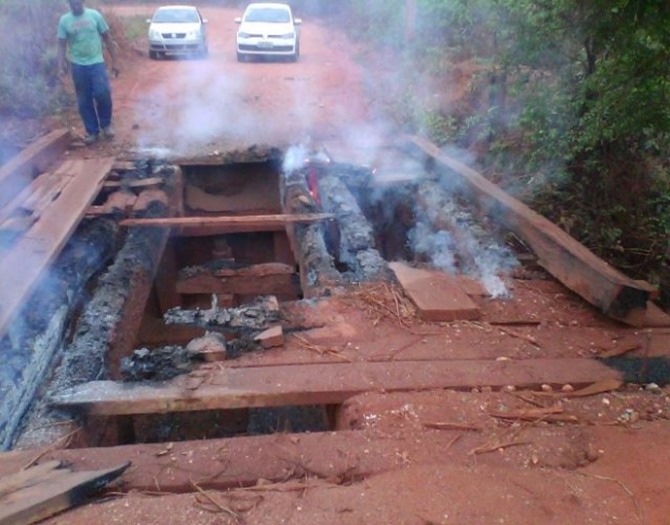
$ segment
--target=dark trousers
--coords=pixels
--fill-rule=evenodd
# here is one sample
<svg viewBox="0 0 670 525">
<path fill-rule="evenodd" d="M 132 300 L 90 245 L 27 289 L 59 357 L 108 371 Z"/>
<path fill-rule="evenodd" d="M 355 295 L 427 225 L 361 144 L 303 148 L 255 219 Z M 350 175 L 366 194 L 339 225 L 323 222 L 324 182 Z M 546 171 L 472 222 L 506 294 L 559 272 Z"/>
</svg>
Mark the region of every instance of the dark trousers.
<svg viewBox="0 0 670 525">
<path fill-rule="evenodd" d="M 104 62 L 86 66 L 72 64 L 72 76 L 76 92 L 79 112 L 88 135 L 97 135 L 101 129 L 110 126 L 112 115 L 112 103 L 110 83 Z"/>
</svg>

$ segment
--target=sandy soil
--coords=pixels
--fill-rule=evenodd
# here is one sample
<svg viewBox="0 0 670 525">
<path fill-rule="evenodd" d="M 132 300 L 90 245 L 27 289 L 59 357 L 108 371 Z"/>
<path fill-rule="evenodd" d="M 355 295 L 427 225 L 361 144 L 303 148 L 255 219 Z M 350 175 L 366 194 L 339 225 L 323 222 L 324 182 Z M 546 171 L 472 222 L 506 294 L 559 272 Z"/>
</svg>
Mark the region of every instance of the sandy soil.
<svg viewBox="0 0 670 525">
<path fill-rule="evenodd" d="M 391 458 L 380 458 L 377 473 L 362 479 L 336 480 L 315 476 L 264 487 L 262 479 L 255 490 L 211 491 L 209 499 L 201 494 L 151 494 L 136 492 L 87 505 L 45 522 L 52 524 L 124 523 L 129 524 L 393 524 L 439 525 L 488 524 L 670 524 L 670 422 L 670 393 L 661 389 L 645 390 L 644 385 L 623 391 L 555 402 L 579 418 L 571 423 L 504 421 L 489 416 L 489 411 L 538 407 L 514 394 L 488 392 L 485 386 L 471 393 L 433 392 L 363 395 L 349 401 L 339 414 L 338 427 L 370 432 L 372 449 L 392 437 L 402 440 Z M 113 81 L 117 139 L 78 151 L 83 155 L 174 152 L 197 155 L 259 143 L 284 144 L 314 139 L 365 140 L 386 128 L 371 118 L 364 80 L 376 77 L 356 64 L 357 49 L 342 36 L 309 19 L 304 22 L 301 62 L 237 63 L 233 45 L 235 10 L 203 7 L 210 29 L 210 58 L 203 60 L 149 60 L 145 53 L 125 53 L 121 76 Z M 512 300 L 482 302 L 486 314 L 482 322 L 426 325 L 412 318 L 409 328 L 358 299 L 333 299 L 299 315 L 317 327 L 303 335 L 313 346 L 289 337 L 286 347 L 240 361 L 239 365 L 350 360 L 497 359 L 587 357 L 633 344 L 632 354 L 643 359 L 645 349 L 660 357 L 668 355 L 668 330 L 653 331 L 649 349 L 646 334 L 603 319 L 589 306 L 552 281 L 514 281 Z M 481 426 L 481 433 L 463 431 L 446 445 L 437 428 L 426 428 L 425 421 Z M 116 7 L 115 16 L 149 13 L 151 9 Z M 199 455 L 195 444 L 192 471 L 215 458 Z M 322 452 L 335 460 L 349 456 L 346 447 Z M 494 323 L 526 323 L 500 329 Z M 68 122 L 81 129 L 74 115 Z"/>
</svg>

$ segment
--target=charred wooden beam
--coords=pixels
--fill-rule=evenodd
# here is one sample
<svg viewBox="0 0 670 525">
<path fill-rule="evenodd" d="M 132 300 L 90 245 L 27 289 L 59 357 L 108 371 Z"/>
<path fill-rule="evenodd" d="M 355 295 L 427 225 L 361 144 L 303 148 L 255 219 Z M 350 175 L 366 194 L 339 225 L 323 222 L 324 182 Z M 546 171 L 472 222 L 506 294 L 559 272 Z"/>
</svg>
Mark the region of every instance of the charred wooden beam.
<svg viewBox="0 0 670 525">
<path fill-rule="evenodd" d="M 118 188 L 124 189 L 139 188 L 151 187 L 164 185 L 165 181 L 162 177 L 150 177 L 146 178 L 143 178 L 131 180 L 121 179 L 123 180 L 109 180 L 104 183 L 104 187 L 113 189 Z"/>
<path fill-rule="evenodd" d="M 421 152 L 436 162 L 439 167 L 448 170 L 450 177 L 457 177 L 461 187 L 478 201 L 481 207 L 520 237 L 538 255 L 538 262 L 564 285 L 601 310 L 604 314 L 632 326 L 643 326 L 646 315 L 647 302 L 651 293 L 651 286 L 644 285 L 627 277 L 609 265 L 557 226 L 508 194 L 469 167 L 441 152 L 439 148 L 426 140 L 418 137 L 409 137 L 408 141 Z"/>
<path fill-rule="evenodd" d="M 427 256 L 436 267 L 452 272 L 457 270 L 464 274 L 475 276 L 483 282 L 489 294 L 497 297 L 506 294 L 507 290 L 500 276 L 518 265 L 518 261 L 504 244 L 497 242 L 492 232 L 494 229 L 488 216 L 479 217 L 468 207 L 459 201 L 453 191 L 448 191 L 440 181 L 424 178 L 417 183 L 416 198 L 416 223 L 412 236 L 414 253 Z"/>
<path fill-rule="evenodd" d="M 48 274 L 44 275 L 35 287 L 36 291 L 22 308 L 7 335 L 0 343 L 0 354 L 4 356 L 0 368 L 0 391 L 4 393 L 0 398 L 0 448 L 9 448 L 15 439 L 22 420 L 54 362 L 58 360 L 64 347 L 64 335 L 83 296 L 82 292 L 91 279 L 105 267 L 116 251 L 118 228 L 115 222 L 101 220 L 93 222 L 87 221 L 80 226 L 68 243 Z"/>
<path fill-rule="evenodd" d="M 300 294 L 299 278 L 291 266 L 278 263 L 268 263 L 233 269 L 221 269 L 214 271 L 199 266 L 197 273 L 190 268 L 190 275 L 181 275 L 176 283 L 176 290 L 178 294 L 227 294 L 250 295 L 291 295 L 296 297 Z"/>
<path fill-rule="evenodd" d="M 176 324 L 202 327 L 210 330 L 229 331 L 244 333 L 254 333 L 268 328 L 279 321 L 279 309 L 277 299 L 272 296 L 265 296 L 257 299 L 254 303 L 236 308 L 219 308 L 215 302 L 209 310 L 185 310 L 178 307 L 171 309 L 164 314 L 164 319 L 167 324 Z"/>
<path fill-rule="evenodd" d="M 74 327 L 71 342 L 63 354 L 63 358 L 54 375 L 50 388 L 57 389 L 82 383 L 98 378 L 117 377 L 121 358 L 132 353 L 142 319 L 141 309 L 146 304 L 158 263 L 169 234 L 166 230 L 151 228 L 136 228 L 127 233 L 122 249 L 117 252 L 113 262 L 99 279 L 92 297 L 84 307 Z M 29 441 L 32 434 L 38 440 L 43 439 L 44 431 L 35 428 L 57 418 L 43 405 L 39 405 L 31 418 L 31 424 L 24 434 Z M 165 215 L 168 210 L 161 201 L 149 207 L 148 213 Z M 179 176 L 179 168 L 168 168 L 175 178 Z M 98 437 L 92 429 L 89 437 L 93 443 Z"/>
<path fill-rule="evenodd" d="M 306 297 L 314 297 L 322 295 L 343 284 L 342 276 L 335 267 L 333 255 L 329 252 L 324 235 L 324 223 L 319 224 L 291 224 L 286 226 L 286 231 L 300 269 L 301 288 Z M 283 174 L 282 181 L 283 210 L 289 214 L 296 214 L 313 213 L 318 207 L 307 186 L 305 175 L 301 170 Z M 330 228 L 337 227 L 331 223 Z"/>
<path fill-rule="evenodd" d="M 116 191 L 110 194 L 102 205 L 92 206 L 89 207 L 86 213 L 86 217 L 92 217 L 106 215 L 118 215 L 125 217 L 131 209 L 132 210 L 138 198 L 133 192 L 122 189 L 123 190 Z"/>
<path fill-rule="evenodd" d="M 355 198 L 344 183 L 337 177 L 333 175 L 319 176 L 318 184 L 324 210 L 332 212 L 336 216 L 339 229 L 339 260 L 350 268 L 356 282 L 386 279 L 391 276 L 386 263 L 375 246 L 375 240 L 373 230 L 360 208 Z"/>
</svg>

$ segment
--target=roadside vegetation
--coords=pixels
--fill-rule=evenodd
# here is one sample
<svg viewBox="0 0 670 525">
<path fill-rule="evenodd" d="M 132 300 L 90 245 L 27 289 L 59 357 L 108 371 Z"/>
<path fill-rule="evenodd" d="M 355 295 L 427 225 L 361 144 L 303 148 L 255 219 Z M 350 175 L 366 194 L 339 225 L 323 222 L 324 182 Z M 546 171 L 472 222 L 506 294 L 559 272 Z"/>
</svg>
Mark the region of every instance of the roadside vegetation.
<svg viewBox="0 0 670 525">
<path fill-rule="evenodd" d="M 56 110 L 63 101 L 64 94 L 57 73 L 57 61 L 55 41 L 55 32 L 58 19 L 63 11 L 63 4 L 49 0 L 0 0 L 0 47 L 3 51 L 3 58 L 0 62 L 0 116 L 37 117 Z M 22 28 L 19 32 L 16 28 Z"/>
<path fill-rule="evenodd" d="M 438 0 L 348 0 L 342 4 L 351 35 L 367 42 L 402 66 L 392 79 L 401 83 L 385 91 L 394 95 L 385 101 L 387 110 L 410 131 L 426 133 L 438 144 L 456 146 L 475 154 L 480 169 L 580 240 L 584 244 L 629 275 L 670 287 L 669 256 L 670 220 L 670 6 L 665 0 L 558 0 L 550 2 L 531 0 L 479 0 L 446 2 Z M 441 88 L 447 92 L 461 69 L 471 71 L 465 104 L 437 103 L 425 89 L 426 78 L 445 79 Z"/>
<path fill-rule="evenodd" d="M 665 0 L 634 1 L 630 0 L 366 0 L 292 0 L 297 14 L 329 16 L 341 21 L 351 37 L 369 51 L 356 58 L 373 65 L 375 94 L 383 93 L 379 109 L 408 131 L 426 134 L 437 144 L 459 147 L 475 159 L 480 170 L 630 276 L 649 280 L 670 289 L 669 249 L 670 218 L 670 4 Z M 4 50 L 0 68 L 0 119 L 4 116 L 39 117 L 60 111 L 69 98 L 56 74 L 56 22 L 68 6 L 64 0 L 0 0 L 0 47 Z M 128 21 L 122 30 L 114 20 L 115 39 L 135 40 L 144 30 L 144 21 L 139 18 Z M 466 90 L 457 97 L 449 98 L 449 91 L 466 83 Z M 241 6 L 244 2 L 221 0 L 212 4 Z M 87 0 L 87 5 L 104 6 L 104 0 Z"/>
</svg>

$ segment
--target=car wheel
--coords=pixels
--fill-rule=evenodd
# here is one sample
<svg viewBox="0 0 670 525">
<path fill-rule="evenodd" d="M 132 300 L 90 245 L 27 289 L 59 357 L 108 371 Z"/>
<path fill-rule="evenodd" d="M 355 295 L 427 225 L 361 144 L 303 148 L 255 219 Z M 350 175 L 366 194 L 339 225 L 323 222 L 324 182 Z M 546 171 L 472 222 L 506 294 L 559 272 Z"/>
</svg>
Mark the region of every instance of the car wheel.
<svg viewBox="0 0 670 525">
<path fill-rule="evenodd" d="M 209 52 L 208 47 L 206 44 L 201 51 L 200 55 L 202 59 L 203 58 L 207 58 L 209 56 Z"/>
<path fill-rule="evenodd" d="M 158 57 L 158 53 L 154 51 L 149 51 L 149 58 L 153 60 L 156 60 Z"/>
<path fill-rule="evenodd" d="M 239 52 L 237 52 L 237 61 L 240 62 L 245 62 L 246 60 L 246 56 L 243 54 Z"/>
<path fill-rule="evenodd" d="M 300 54 L 300 49 L 298 44 L 293 55 L 291 55 L 291 60 L 292 62 L 296 62 L 299 60 Z"/>
</svg>

